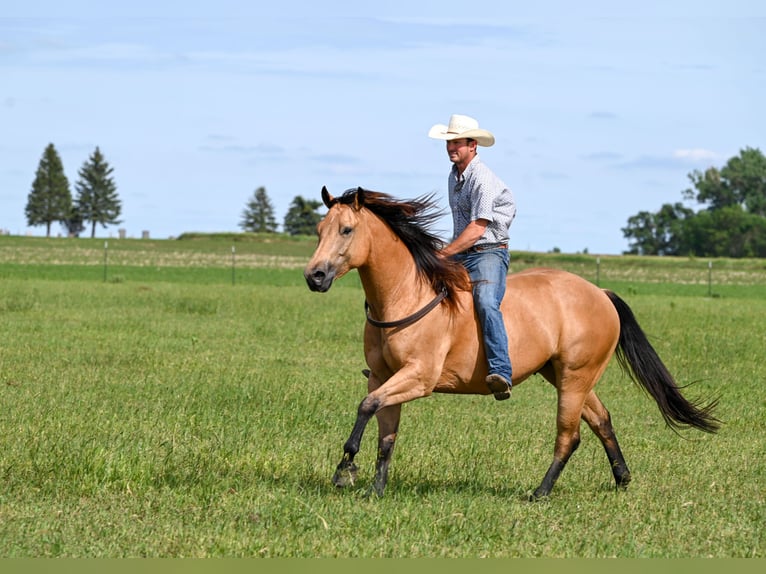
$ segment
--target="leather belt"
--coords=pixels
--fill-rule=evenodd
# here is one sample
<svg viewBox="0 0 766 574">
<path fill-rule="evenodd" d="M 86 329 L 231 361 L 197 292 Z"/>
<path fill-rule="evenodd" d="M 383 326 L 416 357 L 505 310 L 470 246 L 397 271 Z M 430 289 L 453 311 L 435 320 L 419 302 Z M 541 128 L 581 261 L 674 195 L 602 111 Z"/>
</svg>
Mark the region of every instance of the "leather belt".
<svg viewBox="0 0 766 574">
<path fill-rule="evenodd" d="M 475 253 L 484 251 L 492 249 L 507 249 L 508 247 L 507 243 L 487 243 L 483 244 L 475 245 L 462 252 L 465 253 Z"/>
</svg>

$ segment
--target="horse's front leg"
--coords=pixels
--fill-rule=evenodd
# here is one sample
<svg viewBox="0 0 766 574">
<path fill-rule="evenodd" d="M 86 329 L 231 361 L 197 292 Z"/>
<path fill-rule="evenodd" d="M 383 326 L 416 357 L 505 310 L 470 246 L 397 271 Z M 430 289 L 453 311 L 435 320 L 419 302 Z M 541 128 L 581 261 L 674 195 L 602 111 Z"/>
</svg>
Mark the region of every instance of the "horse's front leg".
<svg viewBox="0 0 766 574">
<path fill-rule="evenodd" d="M 375 478 L 371 489 L 377 496 L 382 497 L 384 493 L 388 477 L 388 471 L 392 456 L 397 435 L 401 412 L 401 404 L 397 404 L 380 410 L 376 414 L 379 430 L 378 450 L 376 464 L 376 469 Z"/>
<path fill-rule="evenodd" d="M 354 463 L 354 457 L 358 453 L 365 428 L 373 414 L 378 414 L 379 432 L 378 453 L 376 465 L 376 474 L 372 489 L 377 495 L 382 496 L 386 485 L 389 466 L 398 428 L 402 403 L 429 395 L 433 387 L 422 382 L 425 378 L 418 366 L 413 364 L 397 372 L 383 383 L 374 373 L 368 376 L 368 394 L 359 406 L 355 425 L 349 438 L 344 447 L 344 455 L 335 472 L 333 483 L 340 487 L 355 483 L 358 469 Z"/>
<path fill-rule="evenodd" d="M 365 429 L 369 421 L 378 409 L 379 404 L 379 400 L 369 395 L 359 405 L 356 421 L 351 434 L 344 446 L 344 455 L 337 467 L 332 480 L 337 487 L 346 487 L 355 483 L 358 469 L 354 462 L 354 459 L 360 448 L 362 437 Z"/>
</svg>

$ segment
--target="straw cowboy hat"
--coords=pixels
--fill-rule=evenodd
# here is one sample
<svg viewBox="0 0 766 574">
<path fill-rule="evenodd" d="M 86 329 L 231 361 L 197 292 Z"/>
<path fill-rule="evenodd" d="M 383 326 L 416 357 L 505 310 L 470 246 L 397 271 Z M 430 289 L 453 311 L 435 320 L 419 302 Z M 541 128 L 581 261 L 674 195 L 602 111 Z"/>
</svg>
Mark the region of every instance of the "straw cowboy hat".
<svg viewBox="0 0 766 574">
<path fill-rule="evenodd" d="M 465 138 L 475 139 L 479 145 L 487 147 L 494 145 L 495 139 L 492 133 L 483 129 L 479 129 L 478 121 L 470 117 L 463 115 L 453 114 L 450 118 L 449 125 L 437 124 L 430 129 L 428 134 L 430 138 L 445 140 L 451 140 Z"/>
</svg>

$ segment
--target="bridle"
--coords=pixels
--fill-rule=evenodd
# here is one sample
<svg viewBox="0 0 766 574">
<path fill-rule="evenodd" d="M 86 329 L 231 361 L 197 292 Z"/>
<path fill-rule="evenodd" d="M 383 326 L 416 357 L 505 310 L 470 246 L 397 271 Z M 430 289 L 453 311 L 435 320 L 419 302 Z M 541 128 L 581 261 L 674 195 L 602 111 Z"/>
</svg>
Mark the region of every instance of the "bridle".
<svg viewBox="0 0 766 574">
<path fill-rule="evenodd" d="M 425 306 L 416 312 L 402 319 L 391 321 L 378 321 L 372 318 L 370 314 L 370 307 L 367 301 L 365 301 L 365 310 L 367 321 L 373 326 L 379 328 L 392 328 L 408 326 L 418 321 L 424 317 L 438 305 L 442 301 L 449 295 L 446 287 L 442 287 L 440 293 L 431 301 Z"/>
</svg>

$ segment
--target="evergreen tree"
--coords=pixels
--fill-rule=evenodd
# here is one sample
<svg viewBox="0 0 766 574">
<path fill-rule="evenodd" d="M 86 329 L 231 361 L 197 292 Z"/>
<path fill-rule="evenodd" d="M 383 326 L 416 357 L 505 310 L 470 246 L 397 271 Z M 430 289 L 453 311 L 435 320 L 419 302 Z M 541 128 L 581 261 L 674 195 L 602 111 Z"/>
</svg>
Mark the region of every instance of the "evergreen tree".
<svg viewBox="0 0 766 574">
<path fill-rule="evenodd" d="M 322 202 L 315 200 L 307 200 L 300 196 L 296 196 L 288 210 L 284 222 L 284 231 L 291 235 L 314 235 L 316 232 L 316 227 L 321 219 L 321 215 L 316 210 L 323 205 Z"/>
<path fill-rule="evenodd" d="M 46 225 L 46 236 L 50 237 L 51 223 L 55 221 L 64 221 L 70 216 L 72 209 L 72 198 L 68 180 L 65 175 L 62 162 L 53 144 L 51 142 L 45 149 L 36 172 L 25 210 L 27 221 L 29 226 Z"/>
<path fill-rule="evenodd" d="M 273 207 L 265 188 L 261 186 L 256 189 L 252 197 L 247 203 L 245 208 L 242 213 L 242 218 L 239 225 L 244 231 L 273 233 L 277 231 L 277 225 Z"/>
<path fill-rule="evenodd" d="M 83 222 L 90 221 L 92 225 L 91 232 L 91 237 L 95 237 L 96 224 L 100 223 L 104 228 L 109 224 L 118 224 L 122 221 L 117 219 L 121 212 L 121 203 L 117 195 L 116 186 L 111 175 L 113 170 L 105 160 L 97 146 L 95 150 L 78 172 L 79 178 L 76 184 L 77 195 L 76 204 L 77 213 Z"/>
<path fill-rule="evenodd" d="M 80 214 L 76 207 L 73 207 L 70 216 L 66 219 L 62 221 L 62 226 L 66 229 L 68 237 L 78 237 L 85 229 L 84 223 Z"/>
</svg>

